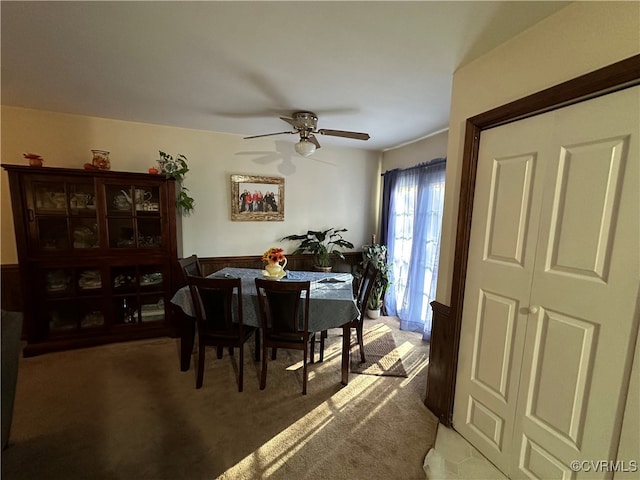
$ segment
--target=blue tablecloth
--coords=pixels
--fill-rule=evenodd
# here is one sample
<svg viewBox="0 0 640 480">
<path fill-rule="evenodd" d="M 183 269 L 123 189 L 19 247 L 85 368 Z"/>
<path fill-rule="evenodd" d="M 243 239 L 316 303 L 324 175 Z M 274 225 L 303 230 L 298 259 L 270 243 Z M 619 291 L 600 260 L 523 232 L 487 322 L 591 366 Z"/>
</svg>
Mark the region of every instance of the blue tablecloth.
<svg viewBox="0 0 640 480">
<path fill-rule="evenodd" d="M 287 276 L 278 281 L 311 281 L 310 301 L 309 330 L 317 332 L 331 328 L 337 328 L 356 318 L 359 314 L 353 295 L 352 285 L 353 277 L 350 273 L 333 273 L 298 271 L 287 271 Z M 254 278 L 263 278 L 262 270 L 257 269 L 235 268 L 227 267 L 210 275 L 210 277 L 231 277 L 240 278 L 242 283 L 243 320 L 246 325 L 259 327 L 259 308 Z M 194 313 L 191 297 L 188 287 L 182 287 L 176 293 L 170 301 L 182 309 L 186 315 L 193 317 Z"/>
</svg>

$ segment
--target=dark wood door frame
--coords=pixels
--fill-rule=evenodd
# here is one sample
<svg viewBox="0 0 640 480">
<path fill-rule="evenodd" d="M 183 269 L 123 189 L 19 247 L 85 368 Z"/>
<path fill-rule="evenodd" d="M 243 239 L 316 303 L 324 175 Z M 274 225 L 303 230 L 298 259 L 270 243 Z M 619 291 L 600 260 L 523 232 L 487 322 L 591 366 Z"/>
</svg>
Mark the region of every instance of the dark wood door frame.
<svg viewBox="0 0 640 480">
<path fill-rule="evenodd" d="M 445 375 L 439 377 L 440 385 L 429 385 L 428 389 L 442 395 L 436 402 L 444 411 L 433 411 L 445 425 L 451 426 L 452 420 L 459 345 L 471 226 L 479 146 L 482 131 L 577 103 L 640 84 L 640 55 L 636 55 L 555 86 L 517 100 L 467 119 L 466 124 L 461 177 L 453 276 L 448 320 L 452 328 L 451 344 L 445 349 L 450 352 L 447 365 L 438 366 L 446 371 Z"/>
</svg>

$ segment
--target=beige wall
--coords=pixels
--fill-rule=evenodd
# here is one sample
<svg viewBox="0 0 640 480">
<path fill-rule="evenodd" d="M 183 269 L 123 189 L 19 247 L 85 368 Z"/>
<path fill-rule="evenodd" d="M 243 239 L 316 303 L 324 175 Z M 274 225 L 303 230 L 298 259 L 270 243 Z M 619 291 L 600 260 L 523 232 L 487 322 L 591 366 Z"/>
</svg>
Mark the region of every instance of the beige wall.
<svg viewBox="0 0 640 480">
<path fill-rule="evenodd" d="M 398 168 L 408 168 L 420 163 L 427 162 L 436 158 L 446 157 L 448 137 L 448 129 L 428 136 L 424 138 L 406 145 L 390 150 L 383 152 L 382 159 L 382 172 Z"/>
<path fill-rule="evenodd" d="M 534 26 L 524 33 L 456 72 L 454 76 L 449 136 L 445 204 L 437 300 L 448 305 L 450 300 L 460 178 L 460 168 L 464 139 L 464 123 L 467 118 L 621 60 L 640 53 L 640 2 L 575 2 Z M 637 460 L 640 400 L 638 393 L 639 364 L 636 360 L 631 373 L 632 380 L 623 421 L 619 460 Z M 640 354 L 636 346 L 636 357 Z M 616 473 L 616 478 L 624 476 Z"/>
<path fill-rule="evenodd" d="M 346 238 L 358 248 L 369 241 L 376 228 L 380 177 L 379 173 L 380 153 L 362 150 L 325 146 L 308 159 L 296 155 L 291 142 L 274 137 L 246 141 L 241 136 L 41 111 L 4 106 L 1 110 L 1 163 L 26 164 L 21 152 L 31 151 L 43 155 L 46 166 L 80 168 L 91 159 L 91 149 L 110 150 L 112 170 L 142 172 L 156 164 L 159 149 L 174 155 L 181 153 L 187 156 L 191 170 L 187 175 L 185 184 L 196 201 L 196 210 L 192 216 L 183 218 L 183 251 L 185 255 L 195 253 L 200 256 L 257 255 L 273 245 L 283 245 L 286 251 L 293 251 L 294 243 L 280 243 L 279 239 L 286 235 L 335 226 L 349 228 Z M 231 222 L 230 217 L 230 174 L 240 174 L 285 177 L 285 222 Z M 17 257 L 6 171 L 1 172 L 1 264 L 17 263 Z"/>
<path fill-rule="evenodd" d="M 442 240 L 438 282 L 437 300 L 448 305 L 450 300 L 455 241 L 460 175 L 464 137 L 464 125 L 467 118 L 639 53 L 640 49 L 640 2 L 575 2 L 475 61 L 454 73 L 447 155 L 448 159 Z"/>
</svg>

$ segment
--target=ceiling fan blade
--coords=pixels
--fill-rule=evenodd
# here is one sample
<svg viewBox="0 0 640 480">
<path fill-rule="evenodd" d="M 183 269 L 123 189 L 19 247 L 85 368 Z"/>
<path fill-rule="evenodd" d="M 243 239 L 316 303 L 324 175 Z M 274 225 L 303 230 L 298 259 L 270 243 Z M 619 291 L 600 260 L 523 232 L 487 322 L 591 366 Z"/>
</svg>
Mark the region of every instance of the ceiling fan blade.
<svg viewBox="0 0 640 480">
<path fill-rule="evenodd" d="M 280 117 L 280 119 L 288 123 L 295 128 L 297 128 L 296 121 L 292 118 L 284 117 Z"/>
<path fill-rule="evenodd" d="M 320 129 L 315 133 L 319 133 L 323 135 L 342 137 L 361 140 L 367 140 L 370 138 L 369 134 L 365 133 L 347 131 L 326 129 Z"/>
<path fill-rule="evenodd" d="M 257 135 L 244 137 L 244 139 L 250 139 L 262 137 L 278 135 L 285 134 L 290 134 L 299 133 L 296 131 L 284 131 L 282 132 L 278 132 L 274 133 Z"/>
<path fill-rule="evenodd" d="M 311 143 L 315 144 L 316 148 L 321 148 L 321 146 L 318 141 L 314 134 L 309 134 L 307 138 Z"/>
</svg>

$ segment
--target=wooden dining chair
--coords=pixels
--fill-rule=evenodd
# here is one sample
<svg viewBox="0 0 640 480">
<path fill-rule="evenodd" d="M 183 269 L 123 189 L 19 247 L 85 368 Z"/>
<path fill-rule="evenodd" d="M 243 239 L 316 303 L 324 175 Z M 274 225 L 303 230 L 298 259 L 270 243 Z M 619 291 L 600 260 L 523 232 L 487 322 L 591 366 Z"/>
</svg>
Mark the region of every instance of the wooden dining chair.
<svg viewBox="0 0 640 480">
<path fill-rule="evenodd" d="M 182 275 L 182 285 L 188 285 L 187 276 L 195 276 L 202 277 L 203 275 L 201 265 L 197 256 L 198 255 L 193 254 L 193 255 L 178 260 L 178 263 L 181 269 Z M 221 347 L 218 347 L 217 352 L 217 357 L 220 359 L 223 355 L 223 351 Z M 233 354 L 233 348 L 230 348 L 230 354 Z"/>
<path fill-rule="evenodd" d="M 328 330 L 323 330 L 320 332 L 319 349 L 319 362 L 323 362 L 324 358 L 324 351 L 325 341 L 328 336 Z M 314 364 L 315 358 L 315 331 L 312 335 L 312 342 L 310 348 L 310 362 Z"/>
<path fill-rule="evenodd" d="M 198 257 L 194 254 L 190 256 L 179 260 L 178 262 L 180 266 L 183 273 L 183 279 L 185 286 L 187 283 L 187 276 L 194 276 L 203 277 L 202 270 Z"/>
<path fill-rule="evenodd" d="M 358 339 L 361 346 L 361 357 L 364 363 L 364 356 L 362 334 L 363 317 L 368 301 L 369 296 L 376 281 L 371 281 L 372 269 L 376 268 L 371 262 L 367 262 L 364 272 L 357 283 L 354 282 L 354 297 L 360 313 L 359 317 L 352 322 L 352 324 L 358 323 L 360 325 L 359 330 L 356 326 L 356 332 L 360 331 Z M 328 330 L 324 330 L 320 333 L 319 358 L 319 362 L 324 361 L 324 353 L 325 341 L 328 335 Z M 311 364 L 314 360 L 314 344 L 311 345 Z M 377 276 L 377 271 L 373 279 Z M 364 307 L 361 306 L 364 301 Z M 368 287 L 369 291 L 366 291 Z"/>
<path fill-rule="evenodd" d="M 361 363 L 366 361 L 364 352 L 363 333 L 363 323 L 370 295 L 378 275 L 379 271 L 372 263 L 368 263 L 358 288 L 356 298 L 355 298 L 359 314 L 356 318 L 346 325 L 347 327 L 356 329 L 357 341 L 360 349 Z"/>
<path fill-rule="evenodd" d="M 257 328 L 244 325 L 242 307 L 242 291 L 241 280 L 237 278 L 208 278 L 189 275 L 187 281 L 192 296 L 196 318 L 198 337 L 198 359 L 196 389 L 201 388 L 203 383 L 206 346 L 217 346 L 219 359 L 224 347 L 229 347 L 230 355 L 233 355 L 232 347 L 238 347 L 239 352 L 238 365 L 238 391 L 243 392 L 244 343 L 255 333 L 255 354 L 257 360 L 260 349 L 260 341 Z"/>
<path fill-rule="evenodd" d="M 303 381 L 302 394 L 306 396 L 308 373 L 307 357 L 311 336 L 309 329 L 309 306 L 310 282 L 276 281 L 256 278 L 255 282 L 258 295 L 262 335 L 262 367 L 260 383 L 261 391 L 266 387 L 267 365 L 267 352 L 270 347 L 273 353 L 279 348 L 299 350 L 303 351 Z"/>
</svg>

